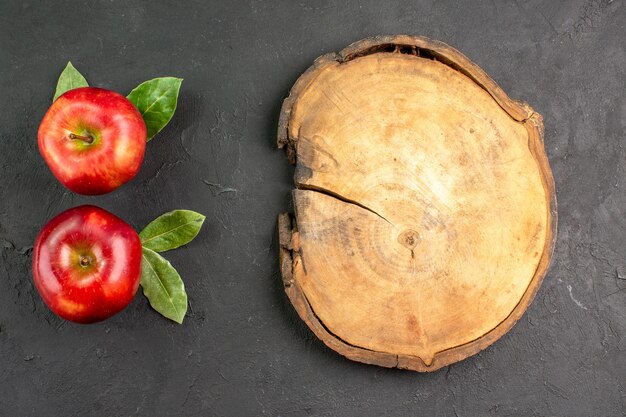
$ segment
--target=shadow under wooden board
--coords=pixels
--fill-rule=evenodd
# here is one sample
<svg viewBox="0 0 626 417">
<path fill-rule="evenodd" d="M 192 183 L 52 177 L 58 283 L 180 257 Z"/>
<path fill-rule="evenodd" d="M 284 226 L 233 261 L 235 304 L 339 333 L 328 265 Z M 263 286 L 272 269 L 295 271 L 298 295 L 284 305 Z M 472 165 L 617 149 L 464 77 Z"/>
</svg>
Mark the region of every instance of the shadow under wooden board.
<svg viewBox="0 0 626 417">
<path fill-rule="evenodd" d="M 449 45 L 422 37 L 388 36 L 362 40 L 337 53 L 321 56 L 297 81 L 282 106 L 278 130 L 278 143 L 295 167 L 294 214 L 279 215 L 280 267 L 285 290 L 300 317 L 327 346 L 354 361 L 418 371 L 433 371 L 477 353 L 499 339 L 519 319 L 536 294 L 548 267 L 555 243 L 557 219 L 555 186 L 544 148 L 542 118 L 526 104 L 511 100 L 483 70 Z"/>
</svg>

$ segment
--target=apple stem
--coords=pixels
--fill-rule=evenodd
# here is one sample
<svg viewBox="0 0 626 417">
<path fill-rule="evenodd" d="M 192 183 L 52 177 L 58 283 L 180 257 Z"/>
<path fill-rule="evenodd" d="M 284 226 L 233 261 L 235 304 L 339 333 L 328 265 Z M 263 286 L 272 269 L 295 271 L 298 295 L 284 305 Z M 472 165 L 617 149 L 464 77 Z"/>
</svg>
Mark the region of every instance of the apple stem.
<svg viewBox="0 0 626 417">
<path fill-rule="evenodd" d="M 80 264 L 81 266 L 86 267 L 90 265 L 91 261 L 91 259 L 87 256 L 81 256 L 80 260 Z"/>
<path fill-rule="evenodd" d="M 89 135 L 87 136 L 77 135 L 73 133 L 70 133 L 69 138 L 73 140 L 77 139 L 80 140 L 81 140 L 89 144 L 93 143 L 94 139 L 93 137 Z"/>
</svg>

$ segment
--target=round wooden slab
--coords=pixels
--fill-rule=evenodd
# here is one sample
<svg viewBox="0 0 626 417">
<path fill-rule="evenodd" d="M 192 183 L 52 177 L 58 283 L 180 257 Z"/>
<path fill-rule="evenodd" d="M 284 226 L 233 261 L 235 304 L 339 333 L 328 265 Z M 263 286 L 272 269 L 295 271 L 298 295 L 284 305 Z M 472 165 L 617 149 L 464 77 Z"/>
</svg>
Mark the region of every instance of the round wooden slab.
<svg viewBox="0 0 626 417">
<path fill-rule="evenodd" d="M 449 46 L 423 37 L 397 36 L 362 40 L 335 54 L 323 55 L 299 78 L 282 107 L 277 141 L 295 165 L 294 216 L 284 214 L 279 217 L 281 269 L 285 289 L 298 314 L 325 344 L 348 358 L 367 363 L 429 372 L 481 351 L 508 331 L 524 312 L 537 290 L 548 267 L 556 236 L 556 201 L 554 183 L 543 146 L 543 119 L 528 106 L 511 100 L 477 65 Z"/>
</svg>

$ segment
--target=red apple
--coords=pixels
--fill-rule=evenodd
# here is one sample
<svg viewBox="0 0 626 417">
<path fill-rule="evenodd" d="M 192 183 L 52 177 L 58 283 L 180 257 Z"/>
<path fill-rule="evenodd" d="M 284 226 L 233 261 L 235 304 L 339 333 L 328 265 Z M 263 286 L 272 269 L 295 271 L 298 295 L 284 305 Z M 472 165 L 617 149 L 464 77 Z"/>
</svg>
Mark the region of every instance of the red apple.
<svg viewBox="0 0 626 417">
<path fill-rule="evenodd" d="M 91 87 L 84 87 L 67 91 L 52 104 L 41 122 L 38 133 L 38 143 L 41 154 L 57 179 L 65 186 L 76 193 L 90 195 L 105 194 L 117 188 L 131 179 L 138 173 L 144 157 L 147 137 L 146 125 L 140 113 L 127 98 L 113 91 Z"/>
<path fill-rule="evenodd" d="M 36 240 L 33 251 L 33 275 L 35 284 L 43 299 L 53 312 L 65 319 L 80 323 L 89 323 L 103 320 L 119 312 L 129 304 L 137 291 L 141 276 L 142 247 L 138 234 L 132 227 L 114 215 L 98 207 L 86 205 L 70 209 L 53 218 L 42 230 Z"/>
</svg>

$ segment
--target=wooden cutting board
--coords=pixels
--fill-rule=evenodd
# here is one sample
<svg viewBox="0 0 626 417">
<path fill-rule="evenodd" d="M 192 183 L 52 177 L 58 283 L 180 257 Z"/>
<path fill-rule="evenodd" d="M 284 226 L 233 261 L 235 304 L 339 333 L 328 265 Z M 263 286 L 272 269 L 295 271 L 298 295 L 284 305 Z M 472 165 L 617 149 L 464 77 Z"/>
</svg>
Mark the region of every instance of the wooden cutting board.
<svg viewBox="0 0 626 417">
<path fill-rule="evenodd" d="M 301 318 L 326 345 L 353 361 L 430 372 L 479 352 L 505 334 L 521 316 L 536 293 L 547 270 L 556 237 L 556 196 L 553 178 L 544 149 L 542 118 L 526 104 L 513 101 L 476 64 L 448 45 L 421 37 L 393 36 L 360 40 L 337 54 L 323 55 L 299 78 L 282 106 L 277 141 L 295 167 L 294 213 L 279 216 L 280 262 L 285 291 Z"/>
</svg>

